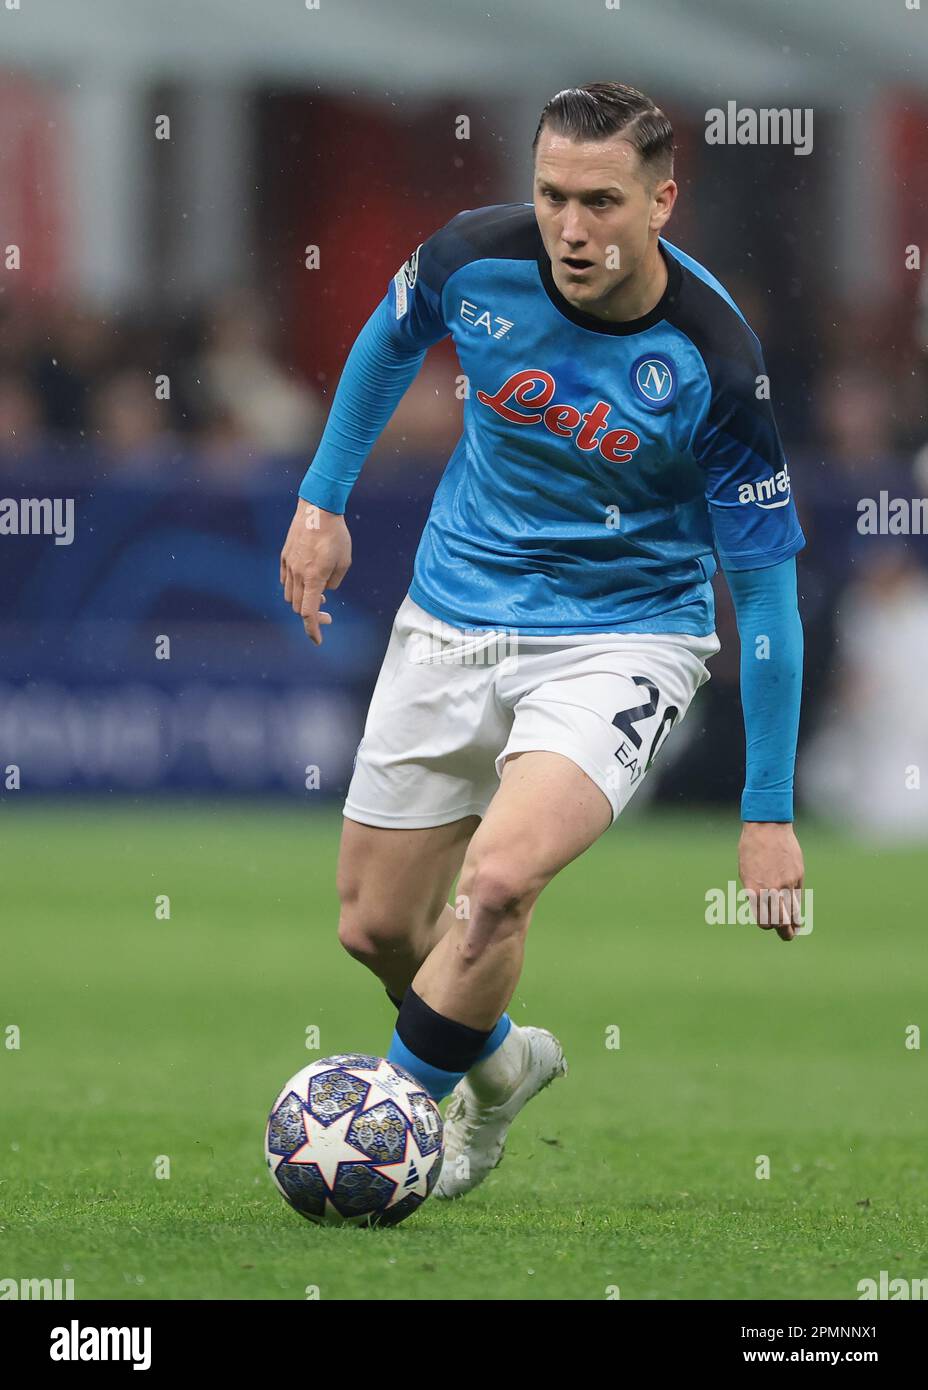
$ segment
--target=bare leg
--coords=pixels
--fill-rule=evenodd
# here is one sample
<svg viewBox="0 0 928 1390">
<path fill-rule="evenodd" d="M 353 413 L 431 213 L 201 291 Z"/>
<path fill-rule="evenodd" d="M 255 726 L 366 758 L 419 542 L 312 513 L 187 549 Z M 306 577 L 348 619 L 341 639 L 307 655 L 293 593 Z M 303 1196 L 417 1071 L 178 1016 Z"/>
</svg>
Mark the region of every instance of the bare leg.
<svg viewBox="0 0 928 1390">
<path fill-rule="evenodd" d="M 561 754 L 539 751 L 512 755 L 504 765 L 500 788 L 468 846 L 458 887 L 458 898 L 465 898 L 466 914 L 462 920 L 454 915 L 412 980 L 417 993 L 438 1013 L 479 1030 L 491 1029 L 506 1009 L 521 972 L 527 930 L 535 900 L 552 877 L 593 843 L 612 823 L 611 805 L 603 792 L 575 763 Z"/>
<path fill-rule="evenodd" d="M 448 902 L 449 891 L 459 871 L 469 842 L 481 820 L 475 815 L 451 823 L 428 829 L 383 829 L 344 819 L 336 883 L 341 903 L 339 939 L 352 956 L 366 964 L 392 994 L 401 998 L 424 960 L 455 922 L 455 910 Z"/>
</svg>

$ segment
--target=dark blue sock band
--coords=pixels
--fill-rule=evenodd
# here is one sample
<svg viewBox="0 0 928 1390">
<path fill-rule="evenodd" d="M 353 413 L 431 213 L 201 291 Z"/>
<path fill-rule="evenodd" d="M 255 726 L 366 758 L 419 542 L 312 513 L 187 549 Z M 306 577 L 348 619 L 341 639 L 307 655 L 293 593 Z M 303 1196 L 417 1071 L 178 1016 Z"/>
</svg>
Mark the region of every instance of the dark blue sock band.
<svg viewBox="0 0 928 1390">
<path fill-rule="evenodd" d="M 441 1067 L 426 1059 L 399 1036 L 399 1018 L 387 1056 L 388 1060 L 402 1067 L 416 1077 L 435 1100 L 439 1101 L 449 1094 L 469 1068 L 454 1069 Z M 485 1040 L 470 1065 L 484 1060 L 495 1052 L 506 1038 L 512 1026 L 512 1019 L 505 1012 L 492 1030 L 485 1035 L 476 1030 L 466 1029 L 473 1037 L 474 1044 L 482 1035 Z M 410 989 L 406 992 L 413 995 L 421 1009 L 412 1003 L 412 1016 L 419 1047 L 429 1047 L 429 1041 L 422 1033 L 422 1018 L 428 1019 L 425 1011 L 455 1028 L 464 1029 L 464 1025 L 456 1024 L 436 1014 Z M 386 991 L 392 1002 L 401 1010 L 404 1002 Z M 459 1062 L 462 1056 L 459 1051 L 455 1056 Z"/>
<path fill-rule="evenodd" d="M 410 985 L 404 998 L 397 1021 L 396 1029 L 397 1035 L 409 1050 L 429 1065 L 448 1073 L 465 1073 L 481 1054 L 494 1029 L 479 1030 L 446 1017 L 430 1007 Z"/>
<path fill-rule="evenodd" d="M 410 1050 L 399 1037 L 395 1029 L 387 1057 L 388 1061 L 403 1068 L 418 1080 L 428 1092 L 434 1101 L 439 1102 L 451 1092 L 465 1073 L 461 1072 L 448 1072 L 430 1065 Z"/>
</svg>

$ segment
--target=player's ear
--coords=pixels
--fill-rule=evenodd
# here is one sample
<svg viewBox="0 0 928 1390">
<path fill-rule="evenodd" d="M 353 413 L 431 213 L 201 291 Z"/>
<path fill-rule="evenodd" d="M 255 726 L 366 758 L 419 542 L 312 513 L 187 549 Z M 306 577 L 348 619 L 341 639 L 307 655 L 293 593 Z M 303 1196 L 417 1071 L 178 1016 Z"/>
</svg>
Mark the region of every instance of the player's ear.
<svg viewBox="0 0 928 1390">
<path fill-rule="evenodd" d="M 650 225 L 652 230 L 660 230 L 670 218 L 676 201 L 678 189 L 673 179 L 666 179 L 658 182 L 652 193 L 652 209 Z"/>
</svg>

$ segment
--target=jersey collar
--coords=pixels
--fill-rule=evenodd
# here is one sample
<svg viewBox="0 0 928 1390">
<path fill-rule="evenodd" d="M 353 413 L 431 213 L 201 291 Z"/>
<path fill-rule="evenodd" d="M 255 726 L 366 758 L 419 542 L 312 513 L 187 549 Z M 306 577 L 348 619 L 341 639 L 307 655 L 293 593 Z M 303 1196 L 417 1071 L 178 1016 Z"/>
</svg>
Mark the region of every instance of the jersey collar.
<svg viewBox="0 0 928 1390">
<path fill-rule="evenodd" d="M 636 319 L 624 321 L 608 321 L 575 308 L 563 296 L 554 283 L 550 260 L 543 246 L 537 258 L 538 270 L 542 285 L 548 297 L 556 309 L 565 317 L 579 326 L 601 334 L 625 336 L 643 332 L 653 327 L 667 316 L 678 296 L 682 278 L 682 269 L 679 262 L 667 252 L 659 239 L 658 247 L 667 267 L 668 273 L 667 285 L 661 298 L 649 313 Z"/>
</svg>

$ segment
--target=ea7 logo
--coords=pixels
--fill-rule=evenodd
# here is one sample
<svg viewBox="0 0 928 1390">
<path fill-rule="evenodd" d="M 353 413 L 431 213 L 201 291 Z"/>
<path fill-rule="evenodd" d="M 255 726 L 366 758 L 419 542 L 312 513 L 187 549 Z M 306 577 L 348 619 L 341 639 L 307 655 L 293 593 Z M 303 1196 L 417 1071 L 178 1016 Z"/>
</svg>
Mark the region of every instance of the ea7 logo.
<svg viewBox="0 0 928 1390">
<path fill-rule="evenodd" d="M 775 509 L 787 505 L 790 499 L 790 480 L 788 467 L 784 465 L 783 469 L 767 478 L 754 482 L 743 483 L 739 486 L 738 493 L 739 504 L 753 503 L 762 509 Z"/>
<path fill-rule="evenodd" d="M 414 253 L 395 275 L 393 281 L 395 290 L 396 302 L 395 316 L 398 320 L 405 315 L 408 305 L 408 292 L 414 288 L 417 279 L 420 245 Z"/>
<path fill-rule="evenodd" d="M 419 253 L 421 249 L 421 244 L 401 269 L 406 281 L 407 286 L 411 289 L 415 286 L 418 270 Z"/>
<path fill-rule="evenodd" d="M 499 316 L 491 316 L 488 310 L 482 311 L 475 305 L 468 301 L 462 299 L 460 307 L 460 316 L 468 323 L 474 326 L 485 328 L 488 335 L 496 339 L 504 337 L 513 326 L 513 322 Z"/>
</svg>

